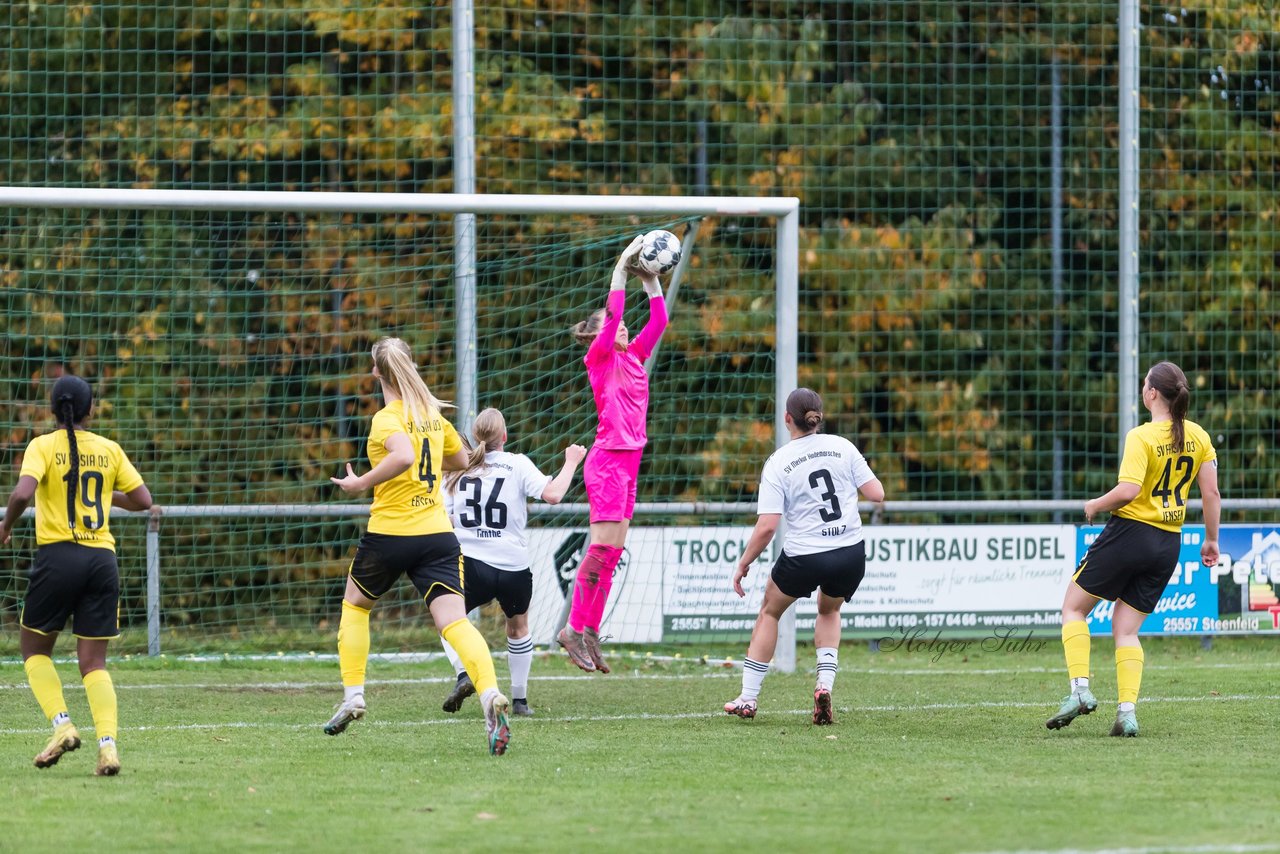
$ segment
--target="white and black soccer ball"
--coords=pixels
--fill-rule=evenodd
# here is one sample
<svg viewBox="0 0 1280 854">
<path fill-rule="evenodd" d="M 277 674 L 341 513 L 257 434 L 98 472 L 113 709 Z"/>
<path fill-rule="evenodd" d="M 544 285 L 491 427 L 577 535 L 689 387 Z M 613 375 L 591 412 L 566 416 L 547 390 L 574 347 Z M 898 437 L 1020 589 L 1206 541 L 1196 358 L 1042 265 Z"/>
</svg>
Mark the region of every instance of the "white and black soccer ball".
<svg viewBox="0 0 1280 854">
<path fill-rule="evenodd" d="M 682 251 L 680 241 L 673 233 L 663 230 L 654 230 L 643 235 L 640 251 L 636 260 L 636 265 L 646 272 L 653 275 L 664 275 L 672 270 L 680 262 Z"/>
</svg>

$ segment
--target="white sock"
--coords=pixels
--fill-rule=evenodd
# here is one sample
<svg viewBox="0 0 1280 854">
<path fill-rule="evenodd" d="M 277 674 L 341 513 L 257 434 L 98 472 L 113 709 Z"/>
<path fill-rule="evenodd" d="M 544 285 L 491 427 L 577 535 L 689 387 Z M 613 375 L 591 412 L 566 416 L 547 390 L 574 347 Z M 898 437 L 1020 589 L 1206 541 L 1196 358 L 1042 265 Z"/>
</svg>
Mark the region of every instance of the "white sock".
<svg viewBox="0 0 1280 854">
<path fill-rule="evenodd" d="M 741 697 L 747 700 L 757 700 L 765 677 L 769 669 L 768 663 L 762 663 L 745 657 L 743 665 L 742 692 Z"/>
<path fill-rule="evenodd" d="M 344 701 L 349 700 L 356 696 L 364 697 L 364 688 L 363 684 L 358 686 L 344 686 Z"/>
<path fill-rule="evenodd" d="M 838 649 L 833 647 L 823 647 L 816 650 L 817 665 L 816 666 L 818 687 L 832 690 L 838 667 Z"/>
<path fill-rule="evenodd" d="M 1077 677 L 1070 680 L 1070 685 L 1073 692 L 1078 689 L 1088 689 L 1090 683 L 1088 677 Z"/>
<path fill-rule="evenodd" d="M 114 739 L 108 736 L 104 736 L 99 739 L 99 748 L 104 747 L 110 745 L 114 745 Z"/>
<path fill-rule="evenodd" d="M 466 672 L 465 667 L 457 653 L 451 645 L 441 636 L 441 642 L 444 650 L 455 671 L 455 676 L 460 676 Z"/>
<path fill-rule="evenodd" d="M 1130 702 L 1123 702 L 1119 704 L 1119 712 L 1125 712 L 1134 711 L 1136 707 L 1134 703 Z"/>
<path fill-rule="evenodd" d="M 508 663 L 511 675 L 511 690 L 513 699 L 527 699 L 527 687 L 533 656 L 533 646 L 531 634 L 527 634 L 520 638 L 508 638 Z"/>
<path fill-rule="evenodd" d="M 54 716 L 51 723 L 54 729 L 62 725 L 70 722 L 69 714 L 65 712 L 60 712 Z"/>
</svg>

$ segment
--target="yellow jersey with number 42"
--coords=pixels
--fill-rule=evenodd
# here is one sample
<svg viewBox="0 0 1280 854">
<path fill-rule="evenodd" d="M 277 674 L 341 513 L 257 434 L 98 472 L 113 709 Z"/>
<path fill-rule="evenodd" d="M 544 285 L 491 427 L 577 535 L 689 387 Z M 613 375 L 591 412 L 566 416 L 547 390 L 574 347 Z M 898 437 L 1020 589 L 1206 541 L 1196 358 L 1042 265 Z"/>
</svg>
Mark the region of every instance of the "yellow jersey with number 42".
<svg viewBox="0 0 1280 854">
<path fill-rule="evenodd" d="M 462 448 L 461 440 L 454 427 L 432 407 L 421 421 L 410 420 L 401 401 L 394 401 L 375 414 L 368 442 L 368 458 L 372 468 L 387 456 L 386 441 L 397 433 L 405 434 L 413 446 L 415 463 L 398 476 L 375 486 L 368 532 L 400 536 L 413 536 L 453 531 L 452 525 L 444 506 L 442 493 L 444 457 L 452 455 Z"/>
<path fill-rule="evenodd" d="M 36 540 L 38 545 L 67 541 L 86 546 L 114 550 L 115 541 L 109 526 L 113 491 L 129 492 L 143 485 L 143 480 L 117 442 L 85 430 L 76 430 L 79 470 L 76 484 L 70 484 L 70 457 L 67 430 L 59 429 L 34 439 L 29 443 L 24 454 L 20 475 L 36 479 Z M 75 496 L 75 519 L 68 515 L 68 488 L 73 486 Z"/>
<path fill-rule="evenodd" d="M 1175 451 L 1172 442 L 1172 423 L 1168 421 L 1149 422 L 1131 430 L 1127 433 L 1118 481 L 1139 484 L 1140 491 L 1137 497 L 1113 514 L 1118 516 L 1143 522 L 1168 531 L 1179 532 L 1185 520 L 1187 501 L 1191 486 L 1203 464 L 1216 464 L 1216 452 L 1206 431 L 1196 423 L 1184 419 L 1184 445 L 1181 451 Z"/>
</svg>

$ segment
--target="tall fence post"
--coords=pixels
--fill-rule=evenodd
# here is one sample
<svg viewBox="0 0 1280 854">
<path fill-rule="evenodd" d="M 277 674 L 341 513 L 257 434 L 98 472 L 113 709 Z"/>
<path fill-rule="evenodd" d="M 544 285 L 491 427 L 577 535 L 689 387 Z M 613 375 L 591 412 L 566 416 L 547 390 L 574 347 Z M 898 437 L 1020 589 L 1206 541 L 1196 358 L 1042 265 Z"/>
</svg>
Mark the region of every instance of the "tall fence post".
<svg viewBox="0 0 1280 854">
<path fill-rule="evenodd" d="M 148 656 L 158 656 L 160 652 L 160 628 L 161 624 L 160 599 L 160 513 L 152 511 L 148 517 L 146 540 L 146 600 Z"/>
<path fill-rule="evenodd" d="M 1053 375 L 1059 386 L 1059 392 L 1065 395 L 1067 391 L 1063 367 L 1066 349 L 1063 321 L 1066 303 L 1064 289 L 1064 191 L 1062 77 L 1056 43 L 1050 54 L 1051 102 L 1050 106 L 1051 154 L 1050 198 L 1051 276 L 1053 303 L 1052 356 Z M 1065 496 L 1065 441 L 1061 427 L 1056 418 L 1053 425 L 1052 464 L 1052 499 L 1059 500 Z M 1065 519 L 1062 513 L 1054 513 L 1054 521 L 1059 524 Z"/>
<path fill-rule="evenodd" d="M 1121 438 L 1138 424 L 1139 322 L 1139 220 L 1140 84 L 1139 15 L 1138 0 L 1120 0 L 1119 19 L 1119 201 L 1119 355 L 1118 412 Z"/>
<path fill-rule="evenodd" d="M 454 216 L 455 278 L 457 322 L 455 353 L 457 382 L 455 400 L 457 407 L 456 429 L 464 436 L 469 438 L 477 410 L 477 377 L 478 367 L 476 313 L 477 308 L 476 215 L 465 211 Z M 453 0 L 453 161 L 455 194 L 472 194 L 476 187 L 474 93 L 474 9 L 472 0 Z"/>
</svg>

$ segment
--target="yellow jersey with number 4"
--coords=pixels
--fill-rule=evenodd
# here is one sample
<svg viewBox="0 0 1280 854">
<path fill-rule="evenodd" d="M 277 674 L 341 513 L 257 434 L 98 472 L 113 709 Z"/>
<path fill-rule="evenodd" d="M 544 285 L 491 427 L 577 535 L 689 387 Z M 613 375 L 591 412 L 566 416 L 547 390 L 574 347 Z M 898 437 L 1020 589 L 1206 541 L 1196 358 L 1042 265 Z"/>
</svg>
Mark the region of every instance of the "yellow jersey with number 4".
<svg viewBox="0 0 1280 854">
<path fill-rule="evenodd" d="M 376 486 L 367 530 L 371 533 L 401 536 L 412 536 L 453 531 L 452 524 L 445 510 L 442 493 L 444 457 L 452 455 L 463 447 L 454 427 L 432 407 L 423 420 L 415 422 L 406 415 L 403 401 L 394 401 L 375 414 L 368 442 L 368 458 L 372 468 L 387 456 L 386 441 L 397 433 L 405 434 L 412 444 L 415 462 L 405 472 Z"/>
<path fill-rule="evenodd" d="M 113 491 L 129 492 L 143 485 L 144 481 L 119 445 L 114 441 L 85 430 L 76 430 L 79 470 L 75 488 L 75 525 L 69 517 L 67 499 L 70 475 L 70 458 L 68 437 L 65 428 L 32 439 L 24 454 L 20 476 L 30 476 L 38 482 L 35 495 L 36 519 L 36 540 L 38 545 L 68 541 L 91 547 L 114 550 L 115 541 L 109 527 Z"/>
<path fill-rule="evenodd" d="M 1150 422 L 1128 431 L 1118 481 L 1140 485 L 1139 496 L 1112 515 L 1143 522 L 1168 531 L 1179 532 L 1185 520 L 1187 501 L 1191 486 L 1203 464 L 1216 464 L 1216 452 L 1206 431 L 1194 422 L 1184 420 L 1184 447 L 1176 452 L 1172 443 L 1172 423 L 1168 421 Z"/>
</svg>

